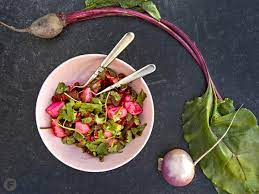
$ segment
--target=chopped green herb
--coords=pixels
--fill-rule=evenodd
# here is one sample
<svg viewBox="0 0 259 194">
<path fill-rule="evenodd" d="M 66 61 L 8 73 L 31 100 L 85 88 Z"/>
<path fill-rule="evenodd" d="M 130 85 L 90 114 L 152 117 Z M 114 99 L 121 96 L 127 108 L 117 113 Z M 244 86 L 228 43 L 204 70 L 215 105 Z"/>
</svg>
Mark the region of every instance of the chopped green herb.
<svg viewBox="0 0 259 194">
<path fill-rule="evenodd" d="M 104 124 L 106 122 L 106 118 L 104 117 L 99 117 L 97 113 L 95 116 L 95 122 L 98 124 Z"/>
<path fill-rule="evenodd" d="M 82 119 L 82 123 L 87 124 L 91 123 L 93 119 L 91 118 L 93 117 L 87 117 Z"/>
<path fill-rule="evenodd" d="M 86 114 L 88 112 L 93 112 L 93 111 L 97 114 L 103 112 L 102 105 L 102 104 L 85 103 L 84 103 L 83 102 L 79 110 L 82 114 Z"/>
<path fill-rule="evenodd" d="M 140 125 L 140 121 L 139 117 L 135 115 L 134 117 L 134 121 L 135 125 L 138 125 L 136 126 Z"/>
<path fill-rule="evenodd" d="M 139 137 L 142 133 L 142 132 L 146 126 L 148 124 L 143 124 L 145 125 L 140 125 L 134 128 L 131 128 L 131 131 L 134 136 L 138 135 Z"/>
<path fill-rule="evenodd" d="M 143 101 L 144 101 L 146 97 L 146 93 L 142 90 L 141 90 L 137 97 L 136 102 L 140 105 L 142 106 L 143 105 Z"/>
<path fill-rule="evenodd" d="M 55 93 L 57 94 L 61 94 L 67 91 L 68 91 L 68 87 L 66 86 L 64 82 L 60 82 L 57 87 Z"/>
<path fill-rule="evenodd" d="M 75 138 L 72 136 L 69 136 L 62 138 L 62 143 L 66 144 L 71 145 L 75 143 Z"/>
<path fill-rule="evenodd" d="M 120 101 L 121 99 L 121 97 L 119 93 L 115 91 L 111 91 L 110 94 L 114 99 L 116 102 Z"/>
<path fill-rule="evenodd" d="M 133 138 L 132 137 L 132 133 L 129 129 L 126 134 L 126 141 L 127 143 L 131 142 Z"/>
</svg>

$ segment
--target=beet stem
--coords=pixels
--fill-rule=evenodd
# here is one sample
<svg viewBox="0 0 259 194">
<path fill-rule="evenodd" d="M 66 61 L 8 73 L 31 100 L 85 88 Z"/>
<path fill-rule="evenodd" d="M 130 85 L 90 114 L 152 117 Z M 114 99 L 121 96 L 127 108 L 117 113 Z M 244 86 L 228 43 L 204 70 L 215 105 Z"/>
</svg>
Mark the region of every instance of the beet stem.
<svg viewBox="0 0 259 194">
<path fill-rule="evenodd" d="M 177 40 L 191 55 L 197 63 L 200 68 L 202 71 L 206 79 L 207 83 L 212 85 L 213 91 L 220 100 L 222 100 L 222 98 L 216 88 L 214 82 L 213 82 L 209 73 L 208 68 L 204 59 L 201 53 L 195 44 L 181 29 L 167 21 L 163 19 L 159 21 L 147 15 L 133 10 L 114 7 L 109 7 L 107 8 L 95 9 L 78 11 L 65 14 L 65 18 L 64 16 L 63 19 L 67 25 L 79 21 L 88 20 L 101 17 L 110 16 L 133 16 L 147 21 L 159 27 L 165 31 Z"/>
<path fill-rule="evenodd" d="M 29 32 L 29 29 L 27 28 L 20 29 L 16 28 L 13 26 L 11 26 L 1 21 L 0 20 L 0 24 L 13 31 L 18 32 L 24 33 L 25 32 Z"/>
</svg>

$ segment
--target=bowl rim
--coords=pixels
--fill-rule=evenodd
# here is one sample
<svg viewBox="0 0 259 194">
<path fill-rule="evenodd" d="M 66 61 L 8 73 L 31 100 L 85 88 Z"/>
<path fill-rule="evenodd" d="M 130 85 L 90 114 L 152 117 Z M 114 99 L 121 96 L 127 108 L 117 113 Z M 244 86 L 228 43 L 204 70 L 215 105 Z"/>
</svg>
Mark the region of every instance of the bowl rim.
<svg viewBox="0 0 259 194">
<path fill-rule="evenodd" d="M 109 168 L 98 170 L 85 169 L 80 167 L 78 167 L 68 162 L 64 161 L 60 158 L 55 155 L 55 153 L 50 150 L 46 144 L 40 132 L 41 128 L 40 130 L 39 122 L 37 118 L 37 108 L 39 105 L 39 96 L 40 94 L 43 90 L 43 86 L 52 73 L 56 72 L 65 65 L 71 62 L 80 58 L 91 57 L 105 57 L 108 55 L 100 54 L 82 54 L 84 55 L 80 55 L 70 58 L 59 65 L 53 69 L 45 79 L 41 86 L 37 96 L 37 98 L 35 106 L 35 118 L 37 129 L 42 141 L 49 152 L 58 160 L 64 164 L 74 169 L 79 170 L 85 172 L 105 172 L 113 170 L 123 166 L 128 163 L 132 160 L 142 151 L 149 139 L 151 135 L 153 129 L 154 121 L 154 104 L 153 100 L 152 95 L 147 84 L 146 83 L 143 78 L 140 78 L 144 86 L 147 90 L 147 92 L 151 99 L 151 109 L 152 111 L 150 125 L 150 129 L 145 140 L 134 154 L 133 156 L 114 166 Z M 116 60 L 124 65 L 133 71 L 137 71 L 134 68 L 127 63 L 122 60 L 118 58 L 114 59 Z"/>
</svg>

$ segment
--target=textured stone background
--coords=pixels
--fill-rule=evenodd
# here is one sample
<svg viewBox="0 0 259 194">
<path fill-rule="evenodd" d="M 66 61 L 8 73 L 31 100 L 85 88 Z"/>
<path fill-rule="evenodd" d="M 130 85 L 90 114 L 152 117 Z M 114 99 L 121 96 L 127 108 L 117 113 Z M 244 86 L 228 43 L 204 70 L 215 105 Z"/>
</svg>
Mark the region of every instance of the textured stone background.
<svg viewBox="0 0 259 194">
<path fill-rule="evenodd" d="M 160 174 L 156 171 L 157 157 L 175 147 L 188 148 L 182 136 L 180 115 L 185 101 L 201 94 L 205 88 L 204 78 L 192 59 L 186 51 L 173 39 L 159 29 L 138 19 L 112 17 L 78 23 L 68 28 L 57 38 L 53 40 L 41 40 L 25 34 L 14 33 L 0 27 L 0 127 L 0 194 L 9 193 L 5 188 L 14 189 L 11 193 L 24 194 L 68 194 L 72 193 L 121 194 L 139 193 L 145 194 L 190 193 L 216 193 L 212 185 L 201 172 L 199 167 L 193 183 L 184 188 L 174 188 L 165 183 Z M 155 109 L 155 125 L 150 139 L 143 150 L 136 158 L 126 165 L 110 172 L 97 174 L 80 172 L 66 166 L 53 157 L 43 144 L 36 129 L 34 111 L 36 99 L 41 85 L 50 72 L 62 62 L 74 56 L 86 53 L 108 53 L 117 40 L 127 31 L 135 31 L 136 37 L 134 43 L 119 57 L 136 68 L 151 62 L 157 64 L 158 71 L 145 79 L 148 83 L 154 97 Z M 155 0 L 163 16 L 180 27 L 194 39 L 204 55 L 216 84 L 223 95 L 233 98 L 239 106 L 242 102 L 259 117 L 259 54 L 259 0 L 219 0 L 215 1 L 201 0 Z M 68 1 L 56 0 L 0 0 L 0 19 L 18 26 L 24 26 L 40 16 L 50 12 L 69 11 L 83 8 L 83 1 L 75 0 Z"/>
</svg>

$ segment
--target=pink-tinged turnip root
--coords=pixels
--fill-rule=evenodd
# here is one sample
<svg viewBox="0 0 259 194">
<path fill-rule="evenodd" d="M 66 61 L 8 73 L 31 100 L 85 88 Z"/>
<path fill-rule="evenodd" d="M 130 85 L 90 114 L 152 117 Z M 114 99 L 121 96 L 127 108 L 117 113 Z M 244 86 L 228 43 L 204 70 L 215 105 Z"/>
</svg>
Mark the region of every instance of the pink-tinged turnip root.
<svg viewBox="0 0 259 194">
<path fill-rule="evenodd" d="M 130 16 L 139 18 L 153 24 L 161 29 L 165 31 L 178 41 L 191 55 L 197 63 L 203 72 L 208 84 L 211 83 L 213 88 L 213 90 L 219 99 L 222 99 L 215 86 L 209 74 L 207 66 L 203 57 L 193 41 L 180 29 L 176 26 L 169 22 L 163 19 L 159 21 L 153 18 L 146 14 L 137 11 L 115 7 L 107 7 L 105 8 L 86 10 L 77 11 L 69 13 L 48 14 L 38 19 L 34 22 L 29 27 L 22 29 L 18 29 L 12 26 L 10 26 L 0 21 L 0 24 L 14 31 L 21 32 L 27 32 L 37 37 L 49 39 L 55 37 L 61 33 L 64 27 L 79 21 L 88 20 L 101 17 L 112 16 Z"/>
<path fill-rule="evenodd" d="M 228 132 L 232 125 L 237 114 L 241 108 L 242 106 L 235 112 L 235 113 L 230 123 L 230 124 L 224 134 L 218 139 L 216 143 L 203 154 L 195 161 L 193 161 L 190 155 L 185 151 L 181 149 L 174 149 L 170 151 L 166 154 L 164 158 L 159 158 L 158 163 L 158 168 L 162 173 L 165 180 L 171 185 L 179 187 L 188 185 L 193 179 L 195 174 L 195 167 L 198 162 L 199 162 L 218 145 L 222 140 Z"/>
<path fill-rule="evenodd" d="M 63 102 L 54 102 L 46 108 L 46 112 L 53 118 L 56 118 L 58 115 L 59 114 L 59 110 L 63 107 L 65 103 Z"/>
</svg>

